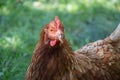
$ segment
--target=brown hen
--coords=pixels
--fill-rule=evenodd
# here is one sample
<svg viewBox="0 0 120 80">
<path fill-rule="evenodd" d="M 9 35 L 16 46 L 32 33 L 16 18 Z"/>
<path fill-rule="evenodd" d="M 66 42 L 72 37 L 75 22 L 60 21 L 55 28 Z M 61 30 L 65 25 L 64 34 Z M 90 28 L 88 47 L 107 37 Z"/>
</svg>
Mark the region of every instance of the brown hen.
<svg viewBox="0 0 120 80">
<path fill-rule="evenodd" d="M 120 80 L 120 49 L 117 47 L 113 47 L 116 45 L 112 45 L 111 42 L 113 41 L 108 38 L 104 40 L 95 42 L 87 45 L 81 49 L 78 50 L 74 52 L 73 51 L 65 37 L 64 32 L 64 27 L 62 23 L 57 16 L 56 16 L 54 21 L 52 21 L 45 26 L 42 30 L 40 35 L 40 39 L 37 44 L 33 55 L 32 60 L 28 68 L 26 75 L 26 80 Z M 91 46 L 92 48 L 89 47 Z"/>
</svg>

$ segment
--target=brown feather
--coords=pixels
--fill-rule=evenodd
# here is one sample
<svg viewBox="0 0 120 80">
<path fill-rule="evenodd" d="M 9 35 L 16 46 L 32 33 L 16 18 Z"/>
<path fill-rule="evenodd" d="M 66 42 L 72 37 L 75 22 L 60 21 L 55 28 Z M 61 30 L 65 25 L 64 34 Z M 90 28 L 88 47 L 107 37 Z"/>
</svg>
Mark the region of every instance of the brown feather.
<svg viewBox="0 0 120 80">
<path fill-rule="evenodd" d="M 32 60 L 28 68 L 26 75 L 26 80 L 118 80 L 120 79 L 119 75 L 120 73 L 115 73 L 115 72 L 118 68 L 120 71 L 120 69 L 118 66 L 116 70 L 115 68 L 114 70 L 114 66 L 116 68 L 120 63 L 117 66 L 117 64 L 110 66 L 108 65 L 110 64 L 105 64 L 103 65 L 103 62 L 104 62 L 106 63 L 111 55 L 107 55 L 107 53 L 106 52 L 105 58 L 101 58 L 100 57 L 101 61 L 95 59 L 96 58 L 92 59 L 93 58 L 89 57 L 91 55 L 83 54 L 78 49 L 78 51 L 74 53 L 67 40 L 64 38 L 63 44 L 59 45 L 59 43 L 58 43 L 53 47 L 52 48 L 49 44 L 45 44 L 44 41 L 45 34 L 44 29 L 46 29 L 48 25 L 46 25 L 42 30 L 41 32 L 40 39 L 37 44 L 33 55 Z M 115 61 L 118 61 L 120 59 L 118 57 L 118 60 L 116 59 Z M 98 56 L 100 55 L 98 54 L 97 54 Z M 63 28 L 63 25 L 62 26 Z"/>
</svg>

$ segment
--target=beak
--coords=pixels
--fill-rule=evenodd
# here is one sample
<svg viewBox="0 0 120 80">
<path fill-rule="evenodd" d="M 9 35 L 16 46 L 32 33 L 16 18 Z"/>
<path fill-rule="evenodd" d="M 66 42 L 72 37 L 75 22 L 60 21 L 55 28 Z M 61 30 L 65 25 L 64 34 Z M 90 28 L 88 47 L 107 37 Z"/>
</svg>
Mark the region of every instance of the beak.
<svg viewBox="0 0 120 80">
<path fill-rule="evenodd" d="M 58 36 L 58 40 L 63 44 L 63 42 L 64 34 L 59 34 Z"/>
</svg>

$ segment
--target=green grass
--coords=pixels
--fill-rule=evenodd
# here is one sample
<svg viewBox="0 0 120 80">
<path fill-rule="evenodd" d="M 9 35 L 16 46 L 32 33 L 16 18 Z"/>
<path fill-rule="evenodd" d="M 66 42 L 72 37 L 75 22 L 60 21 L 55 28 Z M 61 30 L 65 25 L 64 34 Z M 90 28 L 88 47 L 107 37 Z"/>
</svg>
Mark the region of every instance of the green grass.
<svg viewBox="0 0 120 80">
<path fill-rule="evenodd" d="M 24 75 L 25 77 L 26 70 L 30 62 L 34 48 L 36 44 L 39 39 L 39 35 L 40 31 L 45 24 L 54 19 L 54 18 L 57 14 L 63 22 L 65 26 L 65 30 L 66 36 L 69 41 L 70 42 L 73 49 L 74 50 L 75 50 L 88 43 L 99 39 L 102 39 L 109 35 L 116 27 L 119 24 L 120 20 L 120 1 L 118 0 L 75 0 L 77 1 L 71 0 L 41 0 L 37 1 L 33 0 L 6 0 L 8 1 L 3 0 L 5 1 L 0 1 L 0 80 L 24 80 Z"/>
</svg>

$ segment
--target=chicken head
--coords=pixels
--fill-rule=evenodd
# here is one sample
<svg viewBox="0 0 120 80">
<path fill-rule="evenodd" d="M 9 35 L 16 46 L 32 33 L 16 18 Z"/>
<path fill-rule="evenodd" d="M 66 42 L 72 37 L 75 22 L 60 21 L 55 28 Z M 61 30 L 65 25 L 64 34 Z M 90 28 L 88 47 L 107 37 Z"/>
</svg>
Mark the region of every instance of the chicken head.
<svg viewBox="0 0 120 80">
<path fill-rule="evenodd" d="M 48 24 L 44 30 L 45 34 L 44 35 L 44 43 L 47 44 L 49 43 L 51 47 L 52 46 L 53 47 L 57 44 L 62 44 L 63 43 L 64 35 L 64 27 L 62 23 L 59 19 L 57 15 L 54 20 L 55 21 L 52 21 Z"/>
</svg>

